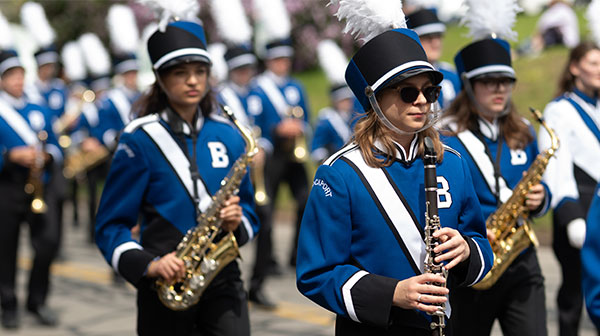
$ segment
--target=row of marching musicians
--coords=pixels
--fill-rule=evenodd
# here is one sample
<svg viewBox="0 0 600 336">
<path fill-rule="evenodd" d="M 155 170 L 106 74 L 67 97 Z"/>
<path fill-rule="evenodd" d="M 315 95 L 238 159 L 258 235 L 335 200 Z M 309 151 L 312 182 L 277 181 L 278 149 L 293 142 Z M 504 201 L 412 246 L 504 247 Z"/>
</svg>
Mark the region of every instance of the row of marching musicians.
<svg viewBox="0 0 600 336">
<path fill-rule="evenodd" d="M 72 186 L 74 216 L 77 216 L 77 185 L 87 180 L 89 200 L 90 241 L 92 240 L 96 205 L 96 186 L 106 173 L 106 162 L 117 143 L 118 134 L 130 120 L 131 105 L 139 96 L 137 85 L 137 64 L 132 46 L 121 43 L 111 34 L 113 49 L 110 55 L 96 35 L 89 33 L 83 35 L 76 41 L 66 43 L 60 54 L 54 43 L 54 33 L 47 21 L 41 4 L 29 2 L 21 7 L 21 21 L 37 43 L 38 48 L 34 55 L 37 67 L 36 81 L 30 84 L 25 82 L 25 70 L 14 45 L 4 45 L 0 55 L 0 76 L 2 87 L 0 94 L 0 145 L 2 152 L 0 175 L 1 203 L 0 207 L 3 223 L 0 227 L 0 296 L 2 307 L 2 326 L 9 329 L 19 327 L 19 308 L 15 285 L 19 236 L 21 223 L 28 222 L 33 254 L 25 308 L 43 325 L 53 326 L 58 323 L 57 314 L 46 305 L 50 284 L 49 267 L 59 253 L 61 243 L 63 215 L 63 204 Z M 123 17 L 134 19 L 128 7 L 116 5 L 109 15 L 123 23 Z M 11 31 L 2 31 L 2 36 L 11 37 Z M 64 72 L 58 72 L 61 59 Z"/>
</svg>

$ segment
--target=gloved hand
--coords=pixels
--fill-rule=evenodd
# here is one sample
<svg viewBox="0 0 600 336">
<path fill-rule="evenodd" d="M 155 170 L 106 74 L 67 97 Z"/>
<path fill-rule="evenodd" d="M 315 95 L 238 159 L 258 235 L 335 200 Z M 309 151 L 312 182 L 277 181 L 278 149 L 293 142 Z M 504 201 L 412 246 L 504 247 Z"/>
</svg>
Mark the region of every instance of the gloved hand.
<svg viewBox="0 0 600 336">
<path fill-rule="evenodd" d="M 578 218 L 571 221 L 567 226 L 567 233 L 570 244 L 574 247 L 580 249 L 583 245 L 585 240 L 586 228 L 586 224 L 585 220 L 581 218 Z"/>
</svg>

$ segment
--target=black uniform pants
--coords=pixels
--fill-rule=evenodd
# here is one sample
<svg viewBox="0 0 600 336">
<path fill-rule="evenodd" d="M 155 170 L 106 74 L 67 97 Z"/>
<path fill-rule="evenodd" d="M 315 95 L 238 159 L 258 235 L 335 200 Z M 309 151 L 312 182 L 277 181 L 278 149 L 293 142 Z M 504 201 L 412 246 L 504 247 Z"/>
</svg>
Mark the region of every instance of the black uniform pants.
<svg viewBox="0 0 600 336">
<path fill-rule="evenodd" d="M 470 288 L 458 288 L 451 290 L 450 295 L 452 310 L 451 318 L 454 335 L 469 336 L 467 335 L 479 336 L 490 335 L 494 320 L 498 319 L 504 336 L 547 336 L 544 281 L 534 247 L 530 247 L 517 257 L 494 286 L 490 289 L 481 291 Z"/>
<path fill-rule="evenodd" d="M 17 299 L 15 291 L 15 282 L 17 263 L 17 255 L 21 223 L 25 222 L 29 223 L 30 238 L 33 248 L 34 254 L 29 278 L 27 306 L 33 308 L 45 304 L 50 282 L 49 269 L 58 249 L 60 243 L 61 227 L 56 219 L 56 200 L 50 192 L 45 199 L 49 210 L 44 214 L 33 214 L 30 209 L 31 198 L 23 192 L 23 185 L 16 183 L 6 183 L 0 180 L 0 215 L 2 219 L 0 226 L 0 295 L 2 310 L 15 310 L 17 306 Z"/>
<path fill-rule="evenodd" d="M 138 307 L 138 321 L 137 330 L 139 335 L 179 335 L 183 336 L 190 335 L 213 336 L 243 336 L 250 335 L 250 331 L 247 300 L 241 279 L 237 278 L 210 285 L 203 294 L 198 304 L 184 311 L 172 311 L 160 302 L 157 293 L 152 287 L 152 280 L 144 279 L 138 289 L 137 303 Z"/>
</svg>

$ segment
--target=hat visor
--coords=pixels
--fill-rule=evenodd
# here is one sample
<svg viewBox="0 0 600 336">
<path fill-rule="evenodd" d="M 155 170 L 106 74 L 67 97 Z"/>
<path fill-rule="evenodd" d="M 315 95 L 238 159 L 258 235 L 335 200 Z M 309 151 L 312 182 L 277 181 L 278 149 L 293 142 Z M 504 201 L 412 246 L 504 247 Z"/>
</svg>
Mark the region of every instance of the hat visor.
<svg viewBox="0 0 600 336">
<path fill-rule="evenodd" d="M 433 85 L 438 85 L 443 79 L 443 74 L 436 70 L 429 68 L 414 68 L 401 73 L 396 76 L 392 78 L 379 89 L 392 86 L 409 78 L 422 74 L 429 74 Z"/>
<path fill-rule="evenodd" d="M 160 66 L 159 70 L 162 70 L 170 68 L 177 65 L 182 64 L 197 62 L 206 63 L 210 66 L 212 63 L 208 57 L 201 55 L 185 55 L 178 57 L 168 61 L 161 66 Z"/>
</svg>

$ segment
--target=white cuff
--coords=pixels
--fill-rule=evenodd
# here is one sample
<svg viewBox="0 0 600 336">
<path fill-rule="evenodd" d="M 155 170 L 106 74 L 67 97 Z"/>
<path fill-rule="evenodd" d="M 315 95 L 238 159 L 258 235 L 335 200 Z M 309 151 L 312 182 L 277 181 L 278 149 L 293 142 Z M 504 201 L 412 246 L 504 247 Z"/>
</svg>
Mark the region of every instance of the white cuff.
<svg viewBox="0 0 600 336">
<path fill-rule="evenodd" d="M 586 230 L 586 224 L 585 220 L 581 218 L 578 218 L 571 221 L 567 226 L 567 233 L 570 244 L 574 247 L 580 249 L 583 245 L 585 240 Z"/>
</svg>

